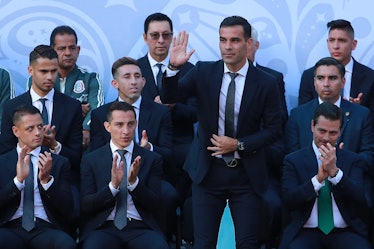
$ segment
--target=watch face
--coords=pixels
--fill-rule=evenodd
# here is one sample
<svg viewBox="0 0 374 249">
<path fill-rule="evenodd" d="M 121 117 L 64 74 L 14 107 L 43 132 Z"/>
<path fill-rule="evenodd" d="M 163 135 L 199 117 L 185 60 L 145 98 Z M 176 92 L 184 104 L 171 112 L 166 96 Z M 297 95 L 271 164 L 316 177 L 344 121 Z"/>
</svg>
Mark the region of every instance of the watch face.
<svg viewBox="0 0 374 249">
<path fill-rule="evenodd" d="M 242 142 L 238 142 L 238 146 L 237 144 L 238 150 L 244 150 L 244 143 Z"/>
</svg>

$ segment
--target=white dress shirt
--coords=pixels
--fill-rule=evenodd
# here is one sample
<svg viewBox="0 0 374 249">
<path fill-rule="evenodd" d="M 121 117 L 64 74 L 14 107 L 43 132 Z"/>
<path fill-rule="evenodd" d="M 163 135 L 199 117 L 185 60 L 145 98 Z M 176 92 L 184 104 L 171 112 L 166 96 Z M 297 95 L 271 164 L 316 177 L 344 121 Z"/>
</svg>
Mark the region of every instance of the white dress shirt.
<svg viewBox="0 0 374 249">
<path fill-rule="evenodd" d="M 358 96 L 352 96 L 350 95 L 351 87 L 352 75 L 353 69 L 353 65 L 354 63 L 352 57 L 350 61 L 346 66 L 345 64 L 345 79 L 346 79 L 344 87 L 344 93 L 343 97 L 348 100 L 349 100 L 349 97 L 353 97 L 355 98 Z"/>
<path fill-rule="evenodd" d="M 34 216 L 36 217 L 44 220 L 50 222 L 44 208 L 40 194 L 38 186 L 38 164 L 39 156 L 41 149 L 41 147 L 37 147 L 37 148 L 30 152 L 31 156 L 31 161 L 33 165 L 34 179 Z M 11 220 L 16 219 L 23 216 L 23 205 L 24 195 L 25 181 L 21 183 L 18 180 L 16 176 L 13 180 L 18 189 L 21 191 L 21 199 L 20 204 L 17 210 L 11 219 Z M 44 189 L 48 190 L 51 185 L 53 184 L 54 180 L 53 176 L 51 176 L 51 178 L 49 182 L 45 184 L 41 184 Z M 19 152 L 20 154 L 21 149 L 17 143 L 17 152 L 19 156 Z"/>
<path fill-rule="evenodd" d="M 230 72 L 225 63 L 224 65 L 224 72 L 221 86 L 220 90 L 219 103 L 219 108 L 218 131 L 218 135 L 221 136 L 225 135 L 225 114 L 226 98 L 228 87 L 231 81 Z M 239 73 L 235 79 L 235 94 L 234 125 L 236 131 L 238 121 L 238 117 L 244 89 L 246 76 L 249 68 L 249 64 L 247 60 L 245 64 L 241 69 L 234 73 Z M 234 156 L 236 158 L 241 158 L 236 150 Z"/>
<path fill-rule="evenodd" d="M 128 152 L 125 155 L 126 164 L 127 168 L 127 177 L 131 166 L 131 162 L 134 145 L 134 144 L 133 140 L 127 147 L 123 148 L 118 148 L 111 140 L 110 142 L 110 146 L 112 153 L 114 159 L 114 155 L 118 155 L 117 166 L 118 168 L 121 161 L 121 157 L 116 150 L 120 149 L 124 149 Z M 130 194 L 127 194 L 127 217 L 139 220 L 143 220 L 142 219 L 135 206 L 131 196 Z M 129 185 L 128 179 L 127 182 L 127 190 L 131 192 L 135 189 L 139 182 L 139 178 L 138 177 L 133 185 Z M 110 181 L 109 186 L 109 187 L 114 197 L 115 196 L 121 191 L 118 189 L 114 188 L 114 187 Z M 116 206 L 108 217 L 107 220 L 114 220 L 116 210 Z"/>
<path fill-rule="evenodd" d="M 335 201 L 333 193 L 331 191 L 333 213 L 334 227 L 339 228 L 343 228 L 347 227 L 347 225 L 343 218 Z M 309 218 L 305 224 L 304 225 L 305 228 L 317 228 L 318 226 L 318 198 L 315 199 L 314 205 Z M 338 184 L 342 178 L 344 173 L 340 169 L 335 177 L 328 177 L 328 181 L 329 181 L 334 185 Z M 321 184 L 318 180 L 316 176 L 314 176 L 311 180 L 315 191 L 318 195 L 318 192 L 325 184 L 324 180 Z M 314 152 L 318 162 L 318 166 L 319 168 L 321 163 L 319 157 L 320 153 L 317 147 L 314 142 L 312 144 Z"/>
<path fill-rule="evenodd" d="M 162 64 L 161 70 L 163 71 L 161 72 L 165 72 L 166 69 L 169 63 L 169 57 L 167 56 L 163 61 L 159 62 L 153 59 L 149 53 L 148 52 L 147 56 L 153 73 L 154 79 L 155 84 L 157 85 L 157 75 L 159 71 L 157 64 L 160 63 Z"/>
</svg>

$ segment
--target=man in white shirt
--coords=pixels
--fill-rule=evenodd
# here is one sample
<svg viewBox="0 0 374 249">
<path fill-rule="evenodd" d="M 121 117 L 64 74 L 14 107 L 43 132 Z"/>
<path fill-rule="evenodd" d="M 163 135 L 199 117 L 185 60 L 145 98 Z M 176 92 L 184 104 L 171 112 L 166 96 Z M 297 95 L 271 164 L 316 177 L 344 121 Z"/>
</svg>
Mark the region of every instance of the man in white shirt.
<svg viewBox="0 0 374 249">
<path fill-rule="evenodd" d="M 10 249 L 14 248 L 21 249 L 25 248 L 56 249 L 72 249 L 76 248 L 75 242 L 67 233 L 69 229 L 69 222 L 72 218 L 73 208 L 73 201 L 70 182 L 70 165 L 67 159 L 49 152 L 42 144 L 44 135 L 42 118 L 39 110 L 31 105 L 26 105 L 15 108 L 13 132 L 18 139 L 17 146 L 7 153 L 1 156 L 2 174 L 0 174 L 0 200 L 1 204 L 0 213 L 0 247 Z"/>
<path fill-rule="evenodd" d="M 283 200 L 290 213 L 291 220 L 289 225 L 285 228 L 283 239 L 279 248 L 327 249 L 354 248 L 371 248 L 367 238 L 368 233 L 363 215 L 368 212 L 368 207 L 364 189 L 364 180 L 365 162 L 356 153 L 339 149 L 337 143 L 343 124 L 343 114 L 340 108 L 329 102 L 322 102 L 315 111 L 311 125 L 313 136 L 313 141 L 310 146 L 297 151 L 286 156 L 284 163 L 282 185 Z"/>
</svg>

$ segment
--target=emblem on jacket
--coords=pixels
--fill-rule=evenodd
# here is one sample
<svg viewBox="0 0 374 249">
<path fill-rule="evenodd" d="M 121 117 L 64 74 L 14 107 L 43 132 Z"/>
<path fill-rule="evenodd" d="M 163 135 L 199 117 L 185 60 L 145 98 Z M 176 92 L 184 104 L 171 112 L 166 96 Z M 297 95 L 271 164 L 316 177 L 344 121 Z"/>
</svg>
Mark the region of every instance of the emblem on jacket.
<svg viewBox="0 0 374 249">
<path fill-rule="evenodd" d="M 73 93 L 80 93 L 84 92 L 85 88 L 84 82 L 81 80 L 77 80 L 74 85 L 73 91 L 75 92 Z"/>
</svg>

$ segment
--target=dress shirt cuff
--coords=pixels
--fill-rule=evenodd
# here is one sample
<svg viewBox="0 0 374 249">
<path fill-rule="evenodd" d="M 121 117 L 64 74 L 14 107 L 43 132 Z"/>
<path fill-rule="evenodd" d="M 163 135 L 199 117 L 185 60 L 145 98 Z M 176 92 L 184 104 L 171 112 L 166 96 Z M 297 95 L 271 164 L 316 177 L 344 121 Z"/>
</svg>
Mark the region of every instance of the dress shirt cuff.
<svg viewBox="0 0 374 249">
<path fill-rule="evenodd" d="M 57 141 L 57 146 L 53 149 L 50 148 L 49 151 L 50 149 L 50 153 L 51 152 L 58 155 L 60 154 L 62 147 L 61 143 Z"/>
<path fill-rule="evenodd" d="M 15 178 L 13 180 L 17 188 L 21 191 L 24 189 L 25 185 L 25 181 L 22 183 L 18 181 L 17 177 L 13 177 Z"/>
<path fill-rule="evenodd" d="M 131 185 L 128 183 L 127 188 L 130 192 L 134 190 L 137 186 L 139 182 L 139 178 L 137 176 L 135 183 Z"/>
<path fill-rule="evenodd" d="M 176 75 L 180 70 L 172 70 L 167 67 L 166 70 L 166 77 L 172 77 Z"/>
<path fill-rule="evenodd" d="M 51 186 L 54 181 L 54 178 L 51 174 L 51 179 L 46 184 L 42 184 L 41 182 L 41 184 L 44 190 L 48 190 L 50 186 Z"/>
<path fill-rule="evenodd" d="M 119 187 L 118 189 L 114 188 L 114 185 L 113 187 L 112 182 L 110 182 L 109 185 L 110 190 L 113 196 L 116 196 L 119 192 Z"/>
<path fill-rule="evenodd" d="M 311 180 L 312 183 L 315 191 L 317 194 L 318 192 L 325 184 L 324 180 L 321 184 L 317 179 L 317 176 L 314 176 Z"/>
<path fill-rule="evenodd" d="M 335 177 L 330 177 L 329 175 L 328 179 L 333 185 L 337 185 L 341 180 L 343 176 L 343 174 L 342 170 L 339 169 L 338 172 Z"/>
<path fill-rule="evenodd" d="M 153 151 L 154 150 L 153 145 L 152 143 L 148 142 L 149 146 L 150 144 L 150 149 L 148 150 Z"/>
</svg>

